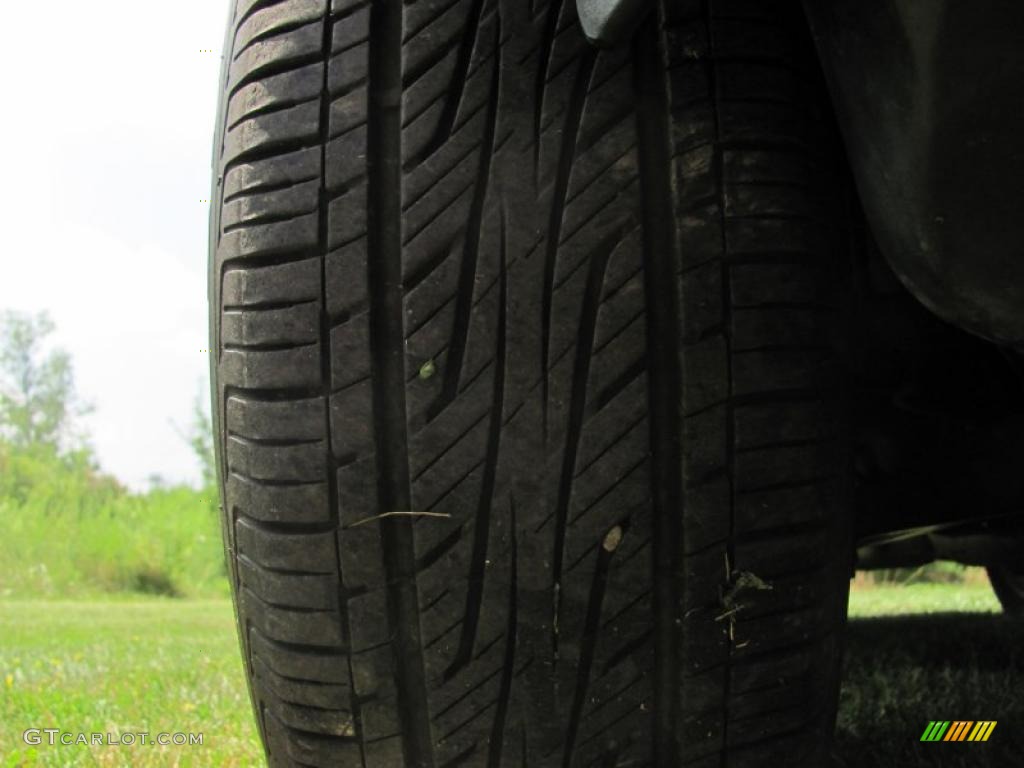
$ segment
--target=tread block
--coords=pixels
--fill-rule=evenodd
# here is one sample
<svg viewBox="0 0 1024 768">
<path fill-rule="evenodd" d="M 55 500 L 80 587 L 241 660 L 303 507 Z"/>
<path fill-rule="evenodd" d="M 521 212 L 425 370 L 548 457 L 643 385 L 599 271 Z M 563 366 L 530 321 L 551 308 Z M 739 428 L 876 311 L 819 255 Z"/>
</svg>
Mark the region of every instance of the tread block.
<svg viewBox="0 0 1024 768">
<path fill-rule="evenodd" d="M 269 151 L 276 147 L 298 142 L 308 142 L 316 139 L 319 133 L 319 100 L 302 103 L 284 110 L 258 114 L 246 119 L 227 131 L 224 141 L 224 152 L 221 159 L 226 166 L 237 158 L 254 154 L 259 150 Z"/>
<path fill-rule="evenodd" d="M 728 218 L 725 222 L 725 235 L 728 248 L 732 255 L 744 255 L 785 252 L 804 255 L 804 258 L 811 258 L 824 252 L 822 234 L 817 228 L 816 223 L 806 220 L 794 218 L 778 218 L 764 216 L 747 218 Z"/>
<path fill-rule="evenodd" d="M 337 573 L 334 532 L 310 533 L 283 533 L 264 529 L 244 518 L 240 518 L 235 522 L 236 546 L 255 562 L 265 568 L 316 574 L 330 574 Z"/>
<path fill-rule="evenodd" d="M 671 93 L 672 102 L 676 110 L 681 110 L 699 105 L 705 107 L 712 103 L 712 84 L 709 76 L 703 31 L 698 38 L 688 38 L 687 42 L 692 46 L 700 46 L 699 50 L 695 47 L 690 50 L 691 58 L 675 61 L 670 71 Z M 709 142 L 707 149 L 713 149 Z"/>
<path fill-rule="evenodd" d="M 585 420 L 581 432 L 580 448 L 577 454 L 576 473 L 581 473 L 599 460 L 601 456 L 613 447 L 619 439 L 635 430 L 647 433 L 646 409 L 644 405 L 644 398 L 648 385 L 645 371 L 630 381 L 626 386 L 618 390 L 612 400 Z"/>
<path fill-rule="evenodd" d="M 273 571 L 263 568 L 243 554 L 238 556 L 238 569 L 241 582 L 256 594 L 268 602 L 283 605 L 292 605 L 299 608 L 326 610 L 336 610 L 338 606 L 338 581 L 334 575 L 320 574 L 298 574 Z"/>
<path fill-rule="evenodd" d="M 306 302 L 292 306 L 275 309 L 228 310 L 223 313 L 221 319 L 221 340 L 223 344 L 247 346 L 289 344 L 298 345 L 319 341 L 320 306 L 314 302 Z"/>
<path fill-rule="evenodd" d="M 705 476 L 697 487 L 683 487 L 683 505 L 690 513 L 683 544 L 684 554 L 688 555 L 718 543 L 724 542 L 730 534 L 730 520 L 720 512 L 729 504 L 731 493 L 730 483 L 724 474 L 720 474 L 714 479 L 710 480 Z"/>
<path fill-rule="evenodd" d="M 683 588 L 681 596 L 685 604 L 697 610 L 685 619 L 695 621 L 699 620 L 703 621 L 718 615 L 722 591 L 728 584 L 726 540 L 722 540 L 719 544 L 708 547 L 684 558 L 682 563 L 683 575 Z M 712 632 L 708 635 L 704 634 L 706 628 L 691 631 L 696 643 L 701 643 L 700 638 L 707 636 L 714 638 L 718 632 Z M 717 622 L 716 626 L 722 627 L 722 622 Z"/>
<path fill-rule="evenodd" d="M 330 335 L 331 358 L 334 363 L 331 367 L 331 386 L 334 391 L 350 386 L 370 376 L 370 365 L 369 352 L 370 336 L 369 313 L 364 312 L 345 319 L 342 323 L 331 328 Z"/>
<path fill-rule="evenodd" d="M 725 207 L 726 215 L 732 217 L 753 217 L 762 216 L 797 217 L 807 216 L 809 211 L 813 211 L 818 203 L 811 197 L 809 188 L 792 183 L 780 183 L 772 185 L 766 183 L 756 184 L 728 183 L 725 189 Z"/>
<path fill-rule="evenodd" d="M 816 390 L 827 384 L 833 373 L 831 351 L 822 349 L 775 349 L 744 352 L 732 356 L 732 394 L 737 395 L 749 395 L 784 390 Z"/>
<path fill-rule="evenodd" d="M 373 739 L 400 733 L 396 702 L 393 697 L 379 697 L 365 703 L 361 708 L 361 713 L 365 731 L 365 738 Z"/>
<path fill-rule="evenodd" d="M 226 426 L 229 433 L 251 439 L 278 440 L 324 440 L 324 406 L 322 397 L 290 400 L 267 401 L 232 395 L 226 399 Z"/>
<path fill-rule="evenodd" d="M 366 221 L 367 199 L 366 184 L 362 182 L 331 199 L 328 207 L 328 247 L 333 250 L 366 237 Z"/>
<path fill-rule="evenodd" d="M 263 712 L 269 741 L 284 748 L 284 757 L 302 766 L 314 766 L 318 768 L 329 768 L 340 765 L 357 765 L 361 759 L 358 741 L 292 730 L 281 718 L 274 714 L 274 709 L 268 708 Z"/>
<path fill-rule="evenodd" d="M 734 570 L 749 571 L 769 582 L 784 575 L 824 569 L 834 556 L 826 547 L 831 538 L 829 528 L 817 527 L 808 532 L 794 535 L 783 532 L 777 537 L 760 537 L 754 541 L 741 541 L 734 546 L 735 559 Z"/>
<path fill-rule="evenodd" d="M 681 282 L 681 305 L 686 317 L 682 334 L 682 344 L 693 344 L 712 335 L 723 326 L 725 315 L 722 285 L 722 264 L 718 259 L 691 268 Z"/>
<path fill-rule="evenodd" d="M 345 0 L 341 2 L 332 2 L 332 14 L 345 13 L 345 18 L 340 21 L 335 21 L 332 25 L 332 35 L 331 52 L 335 53 L 351 47 L 355 44 L 368 39 L 371 4 L 368 0 Z"/>
<path fill-rule="evenodd" d="M 682 381 L 681 402 L 684 414 L 691 414 L 722 402 L 728 395 L 728 357 L 726 341 L 720 335 L 701 340 L 688 347 L 682 357 Z"/>
<path fill-rule="evenodd" d="M 327 485 L 323 482 L 311 482 L 281 485 L 267 484 L 232 472 L 226 480 L 233 504 L 249 517 L 259 522 L 308 524 L 330 522 L 331 518 L 329 507 Z"/>
<path fill-rule="evenodd" d="M 283 698 L 273 686 L 275 680 L 269 676 L 273 674 L 254 657 L 254 685 L 261 699 L 268 703 L 272 703 L 275 715 L 287 726 L 307 734 L 318 734 L 352 739 L 355 734 L 355 725 L 353 713 L 348 710 L 348 705 L 321 707 L 299 703 Z M 295 693 L 294 689 L 290 689 L 288 693 Z M 311 687 L 306 683 L 305 688 Z"/>
<path fill-rule="evenodd" d="M 783 28 L 778 17 L 778 5 L 773 6 L 771 15 L 765 17 L 757 24 L 750 24 L 743 13 L 734 17 L 731 13 L 733 7 L 740 5 L 749 13 L 754 4 L 734 0 L 729 2 L 722 2 L 713 16 L 711 24 L 711 32 L 715 41 L 715 55 L 720 59 L 780 59 L 792 52 L 793 46 L 789 32 Z"/>
<path fill-rule="evenodd" d="M 736 407 L 733 411 L 735 448 L 740 451 L 769 446 L 775 443 L 818 440 L 823 440 L 835 436 L 838 426 L 824 400 L 802 400 L 793 402 L 751 404 Z"/>
<path fill-rule="evenodd" d="M 753 62 L 749 60 L 727 60 L 716 63 L 716 85 L 720 98 L 724 101 L 738 101 L 773 100 L 792 106 L 799 104 L 799 84 L 792 71 L 781 62 Z"/>
<path fill-rule="evenodd" d="M 260 656 L 253 652 L 253 664 L 255 676 L 259 680 L 281 700 L 289 703 L 325 709 L 346 710 L 351 706 L 352 689 L 345 685 L 322 683 L 299 679 L 290 679 L 274 671 Z M 338 662 L 344 664 L 344 659 Z"/>
<path fill-rule="evenodd" d="M 339 652 L 329 652 L 322 649 L 312 649 L 300 650 L 277 643 L 262 634 L 257 628 L 249 626 L 247 632 L 249 647 L 254 658 L 259 658 L 267 668 L 283 679 L 293 682 L 310 682 L 313 687 L 318 686 L 344 688 L 348 686 L 347 656 Z"/>
<path fill-rule="evenodd" d="M 262 219 L 292 217 L 309 213 L 317 208 L 320 184 L 318 178 L 293 185 L 287 188 L 263 192 L 255 192 L 228 202 L 222 207 L 221 224 L 223 228 L 236 228 L 257 223 Z"/>
<path fill-rule="evenodd" d="M 684 420 L 682 430 L 683 482 L 684 492 L 697 489 L 706 484 L 717 482 L 726 470 L 729 450 L 727 443 L 729 413 L 724 405 L 719 405 L 697 413 Z"/>
<path fill-rule="evenodd" d="M 716 147 L 711 143 L 694 147 L 675 156 L 673 162 L 676 182 L 679 187 L 677 202 L 679 209 L 685 210 L 711 198 L 718 193 L 718 182 L 715 169 Z"/>
<path fill-rule="evenodd" d="M 326 179 L 327 187 L 332 193 L 349 188 L 365 176 L 367 144 L 367 128 L 365 123 L 346 129 L 344 133 L 331 139 L 328 143 L 326 151 L 328 159 L 328 171 Z"/>
<path fill-rule="evenodd" d="M 403 759 L 402 741 L 400 735 L 390 735 L 378 739 L 365 745 L 363 754 L 366 768 L 388 768 L 402 764 Z"/>
<path fill-rule="evenodd" d="M 329 63 L 328 80 L 328 87 L 331 94 L 336 97 L 351 92 L 366 81 L 368 76 L 369 42 L 355 45 L 336 54 Z M 331 135 L 336 135 L 352 126 L 350 120 L 362 120 L 362 116 L 357 116 L 345 111 L 335 112 L 332 108 L 331 117 L 338 116 L 337 120 L 332 119 L 330 123 Z"/>
<path fill-rule="evenodd" d="M 404 303 L 407 319 L 407 331 L 410 341 L 426 336 L 425 340 L 419 341 L 419 345 L 424 347 L 436 344 L 439 339 L 446 345 L 450 337 L 456 302 L 456 295 L 460 265 L 458 259 L 452 257 L 456 252 L 449 246 L 442 248 L 445 258 L 418 284 L 411 288 L 406 295 Z"/>
<path fill-rule="evenodd" d="M 329 109 L 329 116 L 328 120 L 331 136 L 338 136 L 366 122 L 365 114 L 368 94 L 366 85 L 354 85 L 340 97 L 332 99 Z M 337 156 L 332 156 L 328 161 L 329 165 L 338 160 Z"/>
<path fill-rule="evenodd" d="M 778 613 L 819 604 L 828 599 L 830 591 L 835 588 L 833 583 L 825 579 L 808 579 L 801 573 L 774 579 L 771 583 L 772 590 L 747 591 L 741 599 L 744 604 L 740 620 L 751 620 Z"/>
<path fill-rule="evenodd" d="M 730 291 L 733 304 L 738 307 L 753 306 L 769 303 L 814 305 L 827 301 L 821 290 L 821 270 L 801 263 L 784 263 L 780 264 L 751 264 L 733 265 L 730 269 Z"/>
<path fill-rule="evenodd" d="M 292 481 L 297 484 L 302 483 L 321 483 L 327 467 L 325 447 L 322 443 L 305 443 L 286 445 L 269 445 L 250 442 L 236 436 L 228 436 L 227 441 L 227 458 L 229 468 L 254 481 Z"/>
<path fill-rule="evenodd" d="M 377 485 L 375 471 L 376 456 L 372 454 L 360 458 L 337 471 L 337 482 L 342 530 L 339 535 L 341 546 L 341 570 L 344 582 L 349 589 L 368 588 L 383 583 L 384 578 L 383 557 L 379 523 L 370 519 L 382 512 L 377 503 Z"/>
<path fill-rule="evenodd" d="M 232 94 L 240 85 L 271 73 L 275 74 L 283 68 L 291 66 L 297 68 L 320 56 L 323 36 L 322 25 L 307 24 L 289 32 L 256 42 L 240 53 L 229 65 L 227 91 Z"/>
<path fill-rule="evenodd" d="M 384 597 L 379 591 L 354 596 L 347 601 L 347 608 L 351 626 L 352 644 L 353 653 L 357 653 L 388 644 L 390 632 Z"/>
<path fill-rule="evenodd" d="M 321 165 L 321 155 L 319 147 L 311 147 L 262 158 L 235 164 L 223 175 L 223 192 L 225 199 L 244 194 L 251 194 L 262 189 L 292 185 L 319 178 Z"/>
<path fill-rule="evenodd" d="M 321 710 L 334 710 L 352 717 L 348 710 L 351 706 L 352 689 L 345 685 L 334 685 L 327 683 L 314 683 L 307 680 L 291 680 L 276 673 L 267 666 L 263 659 L 253 653 L 253 676 L 263 689 L 267 690 L 283 701 L 302 707 L 312 707 Z"/>
<path fill-rule="evenodd" d="M 323 72 L 323 63 L 315 63 L 304 67 L 250 83 L 239 89 L 230 99 L 225 123 L 230 129 L 257 112 L 286 108 L 301 102 L 318 99 L 322 86 Z"/>
<path fill-rule="evenodd" d="M 708 102 L 688 103 L 679 104 L 674 99 L 671 106 L 672 114 L 675 119 L 671 128 L 674 151 L 680 154 L 706 145 L 714 141 L 716 120 L 715 111 L 712 104 Z"/>
<path fill-rule="evenodd" d="M 737 308 L 732 311 L 731 348 L 733 352 L 752 350 L 770 346 L 813 347 L 823 348 L 827 345 L 828 316 L 814 309 L 772 308 Z"/>
<path fill-rule="evenodd" d="M 327 299 L 327 312 L 333 318 L 357 314 L 368 305 L 367 265 L 366 238 L 361 238 L 327 254 L 324 266 L 327 282 L 336 288 L 329 293 Z"/>
<path fill-rule="evenodd" d="M 238 592 L 240 606 L 254 626 L 263 634 L 269 638 L 280 642 L 322 647 L 341 648 L 343 643 L 336 613 L 327 611 L 305 611 L 293 610 L 269 604 L 247 588 L 243 587 Z"/>
<path fill-rule="evenodd" d="M 321 19 L 327 11 L 327 4 L 325 0 L 288 0 L 275 4 L 256 11 L 237 27 L 234 38 L 235 58 L 253 41 L 259 38 L 264 38 L 299 25 Z"/>
<path fill-rule="evenodd" d="M 707 204 L 693 207 L 677 213 L 675 218 L 680 244 L 680 269 L 683 273 L 683 280 L 688 272 L 696 267 L 720 261 L 723 238 L 721 216 L 718 204 Z"/>
<path fill-rule="evenodd" d="M 393 689 L 393 682 L 391 678 L 393 661 L 389 646 L 378 646 L 364 650 L 353 650 L 349 658 L 351 666 L 351 683 L 356 695 L 363 701 L 369 700 L 379 696 L 387 696 Z"/>
<path fill-rule="evenodd" d="M 808 444 L 779 446 L 754 449 L 736 454 L 734 461 L 734 481 L 738 492 L 783 484 L 799 484 L 812 482 L 817 478 L 829 471 L 829 467 L 823 460 L 821 444 L 813 442 Z"/>
<path fill-rule="evenodd" d="M 758 743 L 758 750 L 765 750 L 765 743 L 779 739 L 784 741 L 795 732 L 804 730 L 804 728 L 821 717 L 820 708 L 812 706 L 813 696 L 796 704 L 786 706 L 782 703 L 789 700 L 783 697 L 772 711 L 759 714 L 748 714 L 742 711 L 736 713 L 736 719 L 730 726 L 727 738 L 727 748 L 741 747 L 747 744 Z M 760 752 L 763 757 L 769 754 L 776 754 L 782 759 L 793 759 L 796 755 L 776 745 L 772 753 Z M 796 748 L 806 750 L 806 745 L 802 744 Z M 804 690 L 805 695 L 812 692 Z"/>
<path fill-rule="evenodd" d="M 760 187 L 766 184 L 788 185 L 803 189 L 808 188 L 808 178 L 811 172 L 812 162 L 805 153 L 794 147 L 782 148 L 729 148 L 722 151 L 722 175 L 734 189 L 739 190 L 747 183 Z"/>
<path fill-rule="evenodd" d="M 798 607 L 786 612 L 759 618 L 744 618 L 740 616 L 735 625 L 735 647 L 733 657 L 740 660 L 785 649 L 792 645 L 811 643 L 835 610 L 819 606 L 803 608 Z"/>
<path fill-rule="evenodd" d="M 592 392 L 601 393 L 602 399 L 607 398 L 625 381 L 631 380 L 646 362 L 646 353 L 647 331 L 645 322 L 640 318 L 628 324 L 602 348 L 593 352 L 591 358 L 589 382 Z"/>
<path fill-rule="evenodd" d="M 767 765 L 786 765 L 814 764 L 818 757 L 817 741 L 804 729 L 800 732 L 789 731 L 775 735 L 765 735 L 744 744 L 729 744 L 729 765 L 738 768 L 756 768 Z"/>
<path fill-rule="evenodd" d="M 811 659 L 798 647 L 788 651 L 784 650 L 766 657 L 750 661 L 741 665 L 735 665 L 728 670 L 730 690 L 735 696 L 767 688 L 783 688 L 806 678 L 811 674 L 813 664 Z"/>
<path fill-rule="evenodd" d="M 219 378 L 225 385 L 248 389 L 306 389 L 318 386 L 321 380 L 319 343 L 280 350 L 243 349 L 229 349 L 222 351 L 219 364 Z"/>
<path fill-rule="evenodd" d="M 784 525 L 806 523 L 823 519 L 828 513 L 829 503 L 824 489 L 816 485 L 783 487 L 737 494 L 735 517 L 737 529 L 750 532 L 765 530 Z"/>
<path fill-rule="evenodd" d="M 234 259 L 274 256 L 285 254 L 301 254 L 317 246 L 318 215 L 314 212 L 284 221 L 252 225 L 223 234 L 218 247 L 217 256 L 221 263 Z"/>
<path fill-rule="evenodd" d="M 332 445 L 333 456 L 340 459 L 365 454 L 374 450 L 374 426 L 368 414 L 372 413 L 373 401 L 373 382 L 368 378 L 348 386 L 343 390 L 330 394 L 330 410 Z"/>
</svg>

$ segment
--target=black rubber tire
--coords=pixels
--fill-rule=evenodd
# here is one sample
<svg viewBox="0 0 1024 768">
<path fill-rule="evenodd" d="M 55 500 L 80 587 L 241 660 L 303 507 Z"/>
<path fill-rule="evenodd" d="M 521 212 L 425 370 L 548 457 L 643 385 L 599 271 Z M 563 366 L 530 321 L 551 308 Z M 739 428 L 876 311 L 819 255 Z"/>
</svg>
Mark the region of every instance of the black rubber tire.
<svg viewBox="0 0 1024 768">
<path fill-rule="evenodd" d="M 987 571 L 991 586 L 1006 614 L 1016 616 L 1024 616 L 1024 572 L 1003 566 L 988 566 Z"/>
<path fill-rule="evenodd" d="M 364 766 L 824 766 L 834 720 L 851 554 L 849 492 L 837 344 L 846 261 L 841 215 L 841 162 L 800 10 L 792 2 L 668 2 L 645 21 L 632 45 L 600 52 L 584 43 L 572 0 L 496 0 L 331 0 L 238 0 L 231 13 L 216 150 L 211 285 L 215 412 L 226 546 L 250 688 L 270 764 Z"/>
</svg>

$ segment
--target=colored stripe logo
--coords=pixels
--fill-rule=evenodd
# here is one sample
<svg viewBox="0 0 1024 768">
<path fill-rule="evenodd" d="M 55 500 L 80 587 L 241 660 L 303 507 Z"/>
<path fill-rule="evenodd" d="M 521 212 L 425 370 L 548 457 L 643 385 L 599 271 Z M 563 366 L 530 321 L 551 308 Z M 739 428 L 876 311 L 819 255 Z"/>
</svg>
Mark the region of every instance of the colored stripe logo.
<svg viewBox="0 0 1024 768">
<path fill-rule="evenodd" d="M 930 721 L 921 737 L 920 741 L 987 741 L 998 721 Z"/>
</svg>

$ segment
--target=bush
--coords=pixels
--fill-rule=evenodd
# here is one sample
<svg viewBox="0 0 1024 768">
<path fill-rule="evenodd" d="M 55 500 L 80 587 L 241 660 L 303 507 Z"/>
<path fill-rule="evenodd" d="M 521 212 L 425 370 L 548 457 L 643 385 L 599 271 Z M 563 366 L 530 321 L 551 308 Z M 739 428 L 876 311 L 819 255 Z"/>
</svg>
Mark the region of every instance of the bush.
<svg viewBox="0 0 1024 768">
<path fill-rule="evenodd" d="M 181 596 L 225 595 L 227 590 L 214 494 L 184 487 L 160 488 L 141 495 L 128 492 L 113 479 L 99 473 L 85 453 L 62 457 L 47 449 L 15 449 L 0 442 L 0 516 L 6 528 L 0 540 L 0 597 L 59 596 L 127 592 Z"/>
</svg>

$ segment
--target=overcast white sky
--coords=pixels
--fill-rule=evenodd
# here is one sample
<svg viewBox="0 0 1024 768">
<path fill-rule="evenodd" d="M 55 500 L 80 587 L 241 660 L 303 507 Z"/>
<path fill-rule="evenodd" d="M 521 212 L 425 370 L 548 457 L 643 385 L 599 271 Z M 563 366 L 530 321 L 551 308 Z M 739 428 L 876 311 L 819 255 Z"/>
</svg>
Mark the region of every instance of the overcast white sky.
<svg viewBox="0 0 1024 768">
<path fill-rule="evenodd" d="M 197 481 L 198 464 L 172 425 L 189 426 L 195 394 L 207 385 L 206 266 L 208 204 L 211 149 L 220 54 L 228 3 L 217 0 L 184 0 L 170 5 L 129 0 L 98 0 L 87 3 L 10 3 L 4 7 L 5 39 L 0 51 L 4 106 L 0 124 L 0 239 L 0 309 L 50 312 L 57 326 L 55 341 L 72 353 L 80 394 L 96 406 L 86 423 L 103 468 L 137 489 L 152 472 L 174 481 Z"/>
</svg>

